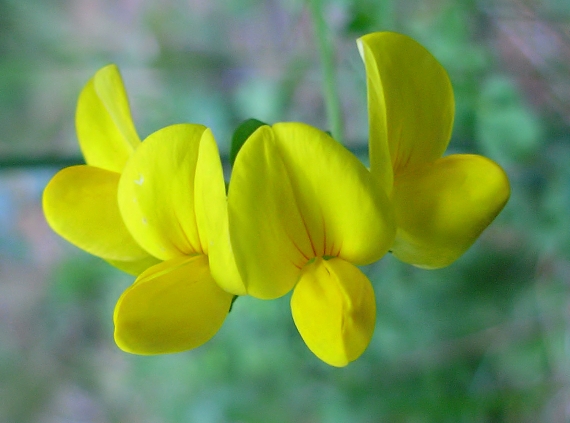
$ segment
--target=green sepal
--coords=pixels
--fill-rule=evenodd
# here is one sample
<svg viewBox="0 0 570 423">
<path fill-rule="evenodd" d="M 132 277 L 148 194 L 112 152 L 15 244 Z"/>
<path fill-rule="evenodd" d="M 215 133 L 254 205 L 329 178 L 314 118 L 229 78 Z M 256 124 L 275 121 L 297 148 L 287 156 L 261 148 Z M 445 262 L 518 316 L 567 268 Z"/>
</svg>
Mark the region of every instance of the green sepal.
<svg viewBox="0 0 570 423">
<path fill-rule="evenodd" d="M 234 295 L 234 297 L 233 297 L 231 302 L 230 305 L 228 313 L 232 311 L 233 306 L 235 302 L 238 298 L 239 297 L 238 295 Z"/>
<path fill-rule="evenodd" d="M 230 162 L 232 166 L 240 149 L 246 141 L 258 128 L 267 124 L 256 119 L 251 118 L 242 122 L 233 133 L 230 152 Z"/>
</svg>

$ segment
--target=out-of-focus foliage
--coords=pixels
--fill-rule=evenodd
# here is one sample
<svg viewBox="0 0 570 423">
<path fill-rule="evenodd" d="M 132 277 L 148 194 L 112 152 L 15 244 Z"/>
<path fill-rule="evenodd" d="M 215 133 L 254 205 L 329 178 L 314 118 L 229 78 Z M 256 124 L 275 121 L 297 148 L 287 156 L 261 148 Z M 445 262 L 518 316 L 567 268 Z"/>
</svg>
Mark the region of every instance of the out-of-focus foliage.
<svg viewBox="0 0 570 423">
<path fill-rule="evenodd" d="M 250 116 L 264 121 L 299 120 L 327 129 L 318 58 L 308 6 L 302 1 L 235 0 L 224 2 L 165 0 L 159 2 L 123 0 L 1 0 L 0 9 L 0 162 L 7 166 L 0 172 L 0 421 L 20 423 L 91 422 L 95 423 L 350 422 L 567 422 L 570 418 L 570 224 L 570 130 L 570 5 L 566 0 L 451 1 L 323 0 L 323 11 L 337 59 L 336 73 L 345 121 L 346 143 L 366 160 L 367 125 L 364 70 L 354 42 L 357 37 L 376 30 L 395 30 L 411 36 L 427 47 L 446 67 L 453 83 L 458 108 L 450 151 L 486 154 L 504 166 L 512 182 L 512 197 L 505 210 L 463 257 L 446 269 L 431 271 L 416 269 L 387 256 L 377 264 L 363 269 L 374 283 L 378 314 L 373 342 L 360 359 L 341 370 L 319 362 L 304 345 L 290 318 L 288 297 L 268 302 L 239 297 L 221 331 L 206 346 L 173 356 L 143 357 L 121 353 L 112 341 L 112 309 L 119 295 L 133 280 L 66 244 L 49 231 L 41 215 L 40 192 L 62 159 L 80 160 L 74 132 L 74 111 L 78 93 L 87 79 L 104 64 L 116 62 L 122 70 L 141 138 L 168 124 L 186 121 L 210 125 L 227 158 L 232 130 Z M 17 168 L 33 159 L 47 164 L 41 168 Z"/>
</svg>

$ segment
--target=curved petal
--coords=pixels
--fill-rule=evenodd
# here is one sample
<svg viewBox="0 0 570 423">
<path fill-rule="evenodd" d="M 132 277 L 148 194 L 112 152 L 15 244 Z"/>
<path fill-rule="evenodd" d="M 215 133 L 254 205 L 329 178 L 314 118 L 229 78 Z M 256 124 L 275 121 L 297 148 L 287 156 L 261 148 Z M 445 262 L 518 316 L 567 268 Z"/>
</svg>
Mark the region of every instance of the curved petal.
<svg viewBox="0 0 570 423">
<path fill-rule="evenodd" d="M 165 260 L 178 256 L 203 253 L 207 243 L 201 241 L 196 220 L 194 205 L 194 184 L 200 140 L 206 128 L 200 125 L 180 124 L 164 128 L 150 135 L 136 151 L 126 165 L 120 180 L 118 198 L 120 210 L 126 225 L 140 245 L 156 257 Z"/>
<path fill-rule="evenodd" d="M 292 313 L 296 326 L 309 349 L 318 357 L 329 365 L 340 367 L 344 366 L 358 358 L 368 346 L 374 330 L 376 307 L 372 285 L 365 275 L 357 268 L 344 260 L 336 258 L 327 261 L 319 258 L 303 269 L 301 277 L 293 292 L 291 300 Z"/>
<path fill-rule="evenodd" d="M 120 215 L 117 200 L 117 188 L 120 175 L 116 173 L 90 166 L 80 165 L 66 168 L 57 173 L 50 181 L 43 192 L 43 208 L 46 219 L 52 229 L 66 240 L 91 254 L 108 260 L 131 261 L 141 260 L 150 258 L 149 254 L 137 244 L 128 231 Z"/>
<path fill-rule="evenodd" d="M 140 141 L 133 124 L 127 97 L 119 71 L 115 65 L 108 65 L 97 72 L 94 77 L 90 79 L 80 94 L 76 111 L 76 126 L 79 143 L 87 164 L 112 171 L 120 172 L 134 149 L 139 145 Z"/>
<path fill-rule="evenodd" d="M 149 268 L 161 262 L 160 260 L 154 257 L 149 255 L 148 257 L 139 260 L 131 261 L 106 260 L 109 264 L 124 272 L 137 276 Z"/>
<path fill-rule="evenodd" d="M 391 184 L 386 154 L 387 145 L 395 174 L 408 165 L 415 165 L 432 161 L 442 156 L 450 139 L 454 115 L 454 100 L 452 87 L 447 73 L 437 60 L 421 45 L 407 36 L 389 32 L 367 34 L 358 40 L 360 51 L 364 61 L 367 75 L 370 141 L 370 152 L 371 170 L 380 180 L 384 187 L 389 189 Z"/>
<path fill-rule="evenodd" d="M 180 257 L 159 264 L 142 273 L 131 287 L 126 290 L 119 299 L 114 312 L 115 340 L 118 346 L 125 351 L 138 354 L 156 354 L 180 352 L 197 347 L 211 339 L 222 325 L 229 311 L 233 296 L 220 289 L 210 275 L 207 257 L 202 255 L 191 257 Z"/>
<path fill-rule="evenodd" d="M 465 252 L 502 209 L 508 200 L 510 193 L 508 178 L 500 166 L 485 157 L 474 155 L 452 155 L 401 174 L 396 181 L 394 191 L 394 200 L 398 230 L 392 250 L 395 256 L 405 262 L 427 268 L 440 268 L 450 264 Z"/>
<path fill-rule="evenodd" d="M 238 295 L 246 295 L 246 290 L 237 268 L 230 241 L 228 218 L 227 201 L 223 171 L 217 146 L 210 130 L 205 130 L 200 143 L 196 168 L 195 187 L 195 211 L 197 225 L 205 252 L 208 256 L 211 273 L 218 284 L 226 291 Z"/>
<path fill-rule="evenodd" d="M 297 207 L 294 193 L 284 164 L 275 145 L 274 134 L 270 127 L 262 126 L 248 139 L 236 157 L 228 194 L 229 223 L 231 240 L 239 271 L 246 285 L 248 295 L 264 299 L 276 298 L 285 294 L 296 284 L 302 266 L 314 256 L 311 247 L 302 218 Z"/>
<path fill-rule="evenodd" d="M 296 203 L 302 217 L 311 245 L 313 256 L 338 256 L 352 263 L 359 264 L 368 264 L 379 259 L 387 252 L 393 241 L 395 234 L 395 224 L 391 205 L 386 195 L 374 184 L 369 172 L 355 156 L 324 132 L 305 124 L 297 123 L 282 123 L 274 125 L 275 139 L 293 189 Z"/>
</svg>

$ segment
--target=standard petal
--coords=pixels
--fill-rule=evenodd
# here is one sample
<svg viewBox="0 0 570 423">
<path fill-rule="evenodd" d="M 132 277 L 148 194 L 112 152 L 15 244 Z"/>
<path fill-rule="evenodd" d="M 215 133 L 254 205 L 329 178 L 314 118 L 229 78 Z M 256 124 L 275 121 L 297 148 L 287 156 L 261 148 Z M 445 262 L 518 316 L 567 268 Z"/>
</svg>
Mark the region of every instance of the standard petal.
<svg viewBox="0 0 570 423">
<path fill-rule="evenodd" d="M 291 303 L 292 312 L 295 324 L 307 346 L 317 357 L 330 365 L 340 367 L 345 366 L 359 357 L 367 347 L 374 332 L 376 307 L 373 289 L 369 280 L 358 268 L 343 260 L 336 258 L 325 260 L 319 258 L 303 269 L 301 277 L 293 292 Z"/>
<path fill-rule="evenodd" d="M 384 187 L 390 189 L 391 184 L 386 151 L 387 144 L 395 174 L 408 165 L 415 165 L 432 161 L 441 157 L 449 141 L 453 124 L 454 112 L 454 99 L 452 87 L 446 71 L 434 57 L 421 45 L 407 36 L 389 32 L 380 32 L 366 35 L 358 40 L 359 48 L 364 61 L 367 75 L 370 141 L 371 170 L 380 180 Z"/>
<path fill-rule="evenodd" d="M 368 264 L 379 259 L 387 252 L 393 241 L 395 234 L 395 224 L 391 204 L 383 190 L 377 188 L 372 179 L 370 173 L 355 156 L 324 132 L 305 124 L 297 123 L 281 123 L 273 126 L 277 146 L 287 172 L 286 176 L 291 182 L 296 203 L 302 217 L 311 245 L 313 256 L 338 256 L 352 263 L 359 264 Z"/>
<path fill-rule="evenodd" d="M 118 301 L 114 312 L 115 340 L 118 346 L 125 351 L 137 354 L 152 354 L 173 353 L 188 350 L 199 346 L 211 339 L 220 328 L 228 314 L 233 295 L 225 292 L 216 284 L 209 272 L 207 256 L 201 255 L 191 257 L 179 257 L 159 264 L 142 273 L 131 287 L 124 292 Z"/>
<path fill-rule="evenodd" d="M 108 65 L 97 72 L 93 78 L 89 80 L 79 96 L 76 112 L 76 126 L 79 143 L 87 164 L 108 170 L 120 172 L 134 149 L 139 145 L 140 141 L 133 124 L 127 97 L 119 71 L 115 65 Z"/>
<path fill-rule="evenodd" d="M 267 126 L 262 126 L 248 139 L 236 157 L 228 194 L 229 222 L 231 240 L 238 267 L 247 289 L 247 293 L 255 297 L 266 299 L 275 298 L 283 295 L 293 288 L 299 276 L 300 270 L 314 255 L 306 229 L 299 211 L 288 174 L 275 143 L 273 130 Z"/>
<path fill-rule="evenodd" d="M 120 210 L 127 227 L 140 245 L 156 257 L 165 260 L 178 256 L 204 253 L 205 242 L 201 241 L 196 221 L 194 206 L 194 183 L 200 140 L 206 128 L 200 125 L 180 124 L 164 128 L 150 135 L 136 151 L 126 165 L 120 180 L 118 198 Z"/>
<path fill-rule="evenodd" d="M 246 291 L 237 268 L 231 245 L 229 232 L 227 202 L 224 177 L 217 145 L 210 130 L 206 130 L 203 134 L 200 143 L 196 169 L 195 185 L 195 210 L 197 226 L 204 251 L 208 255 L 210 268 L 213 277 L 223 289 L 237 295 L 245 295 Z"/>
<path fill-rule="evenodd" d="M 449 265 L 466 251 L 503 208 L 509 198 L 510 190 L 508 179 L 502 168 L 492 161 L 484 157 L 475 155 L 452 155 L 401 174 L 396 181 L 394 191 L 394 200 L 398 229 L 396 239 L 392 248 L 394 255 L 403 261 L 420 267 L 437 268 Z"/>
<path fill-rule="evenodd" d="M 81 165 L 66 168 L 57 173 L 51 180 L 46 187 L 43 194 L 43 210 L 47 221 L 54 231 L 71 243 L 93 255 L 109 260 L 128 261 L 144 260 L 151 257 L 137 244 L 128 231 L 120 215 L 117 200 L 117 190 L 119 179 L 119 174 L 90 166 Z"/>
</svg>

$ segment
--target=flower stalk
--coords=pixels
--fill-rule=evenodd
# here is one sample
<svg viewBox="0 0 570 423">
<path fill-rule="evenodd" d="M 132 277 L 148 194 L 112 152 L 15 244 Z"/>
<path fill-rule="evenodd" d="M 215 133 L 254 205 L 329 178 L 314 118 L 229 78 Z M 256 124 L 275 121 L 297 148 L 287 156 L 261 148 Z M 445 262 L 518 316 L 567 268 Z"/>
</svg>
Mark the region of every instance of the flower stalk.
<svg viewBox="0 0 570 423">
<path fill-rule="evenodd" d="M 344 137 L 344 129 L 340 99 L 337 88 L 335 74 L 334 53 L 330 39 L 330 35 L 323 15 L 322 4 L 322 0 L 310 0 L 309 5 L 311 13 L 321 64 L 323 92 L 327 118 L 331 134 L 338 142 L 343 143 Z"/>
</svg>

